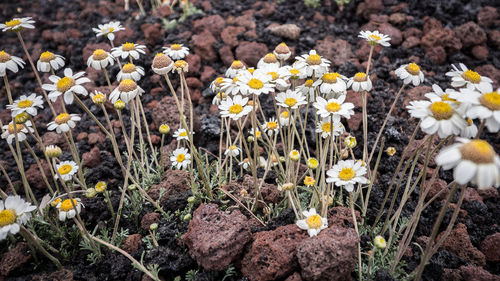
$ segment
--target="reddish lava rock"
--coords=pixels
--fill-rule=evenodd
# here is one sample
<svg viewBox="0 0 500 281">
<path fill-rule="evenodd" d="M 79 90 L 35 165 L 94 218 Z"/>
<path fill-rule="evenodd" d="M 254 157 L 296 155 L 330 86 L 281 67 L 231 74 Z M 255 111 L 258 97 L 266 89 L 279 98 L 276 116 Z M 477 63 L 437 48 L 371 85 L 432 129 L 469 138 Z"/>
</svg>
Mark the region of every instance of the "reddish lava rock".
<svg viewBox="0 0 500 281">
<path fill-rule="evenodd" d="M 338 67 L 342 66 L 347 61 L 353 57 L 353 53 L 350 45 L 347 41 L 340 39 L 333 41 L 333 37 L 328 37 L 323 40 L 318 40 L 318 42 L 314 48 L 317 52 L 326 58 L 331 61 L 332 65 Z"/>
<path fill-rule="evenodd" d="M 221 36 L 222 41 L 226 44 L 232 47 L 236 47 L 238 44 L 237 36 L 240 34 L 245 32 L 247 30 L 243 27 L 239 26 L 228 26 L 222 31 Z"/>
<path fill-rule="evenodd" d="M 163 33 L 162 30 L 161 25 L 158 23 L 153 24 L 145 23 L 140 27 L 144 34 L 146 42 L 150 45 L 156 45 L 156 42 L 161 38 Z"/>
<path fill-rule="evenodd" d="M 190 188 L 187 182 L 190 176 L 188 172 L 183 170 L 168 170 L 163 178 L 160 183 L 154 185 L 148 190 L 148 194 L 150 195 L 152 199 L 157 200 L 163 201 L 168 198 L 177 195 L 190 189 Z M 161 199 L 159 198 L 161 193 L 163 195 Z"/>
<path fill-rule="evenodd" d="M 189 72 L 186 74 L 189 76 L 194 76 L 198 75 L 201 68 L 201 59 L 199 55 L 195 54 L 190 54 L 186 56 L 185 61 L 188 63 L 189 67 Z"/>
<path fill-rule="evenodd" d="M 301 281 L 303 280 L 300 274 L 301 273 L 295 272 L 286 279 L 284 280 L 287 281 Z"/>
<path fill-rule="evenodd" d="M 490 6 L 486 6 L 481 9 L 477 15 L 477 21 L 479 25 L 487 27 L 491 26 L 496 22 L 494 21 L 498 18 L 499 14 L 498 10 L 494 7 Z"/>
<path fill-rule="evenodd" d="M 302 241 L 297 248 L 297 257 L 302 270 L 301 276 L 306 280 L 327 280 L 331 281 L 338 280 L 351 280 L 350 276 L 356 264 L 357 258 L 357 244 L 360 240 L 354 229 L 348 229 L 335 226 L 332 226 L 320 232 L 318 236 L 308 238 Z"/>
<path fill-rule="evenodd" d="M 403 39 L 401 31 L 397 28 L 388 23 L 385 23 L 379 26 L 378 30 L 382 33 L 387 35 L 391 38 L 390 42 L 391 44 L 396 46 L 401 44 Z"/>
<path fill-rule="evenodd" d="M 464 47 L 468 47 L 482 44 L 486 42 L 486 34 L 484 30 L 480 26 L 475 23 L 471 21 L 464 24 L 454 29 L 455 33 L 462 43 Z"/>
<path fill-rule="evenodd" d="M 171 96 L 166 96 L 160 101 L 152 104 L 151 113 L 155 126 L 158 127 L 162 124 L 168 124 L 173 132 L 179 128 L 180 115 L 177 109 L 175 98 Z M 194 126 L 195 132 L 199 126 L 199 118 L 195 113 L 194 118 Z M 189 108 L 188 103 L 185 103 L 184 109 L 184 113 L 187 114 L 189 113 Z"/>
<path fill-rule="evenodd" d="M 225 20 L 219 15 L 211 15 L 213 16 L 208 16 L 200 19 L 193 22 L 193 32 L 198 33 L 200 33 L 204 31 L 208 31 L 210 32 L 215 36 L 219 36 L 223 29 L 225 25 Z"/>
<path fill-rule="evenodd" d="M 338 206 L 330 209 L 329 208 L 327 217 L 328 221 L 328 226 L 334 226 L 343 227 L 345 228 L 354 226 L 351 210 L 346 207 Z M 359 222 L 361 218 L 359 211 L 355 211 L 356 220 Z"/>
<path fill-rule="evenodd" d="M 488 77 L 492 79 L 493 83 L 494 89 L 497 89 L 500 85 L 500 70 L 496 68 L 491 64 L 485 64 L 487 65 L 482 65 L 475 68 L 474 70 L 478 72 L 480 74 Z"/>
<path fill-rule="evenodd" d="M 272 231 L 265 231 L 254 233 L 253 241 L 241 262 L 243 275 L 253 281 L 264 281 L 280 279 L 285 277 L 297 269 L 298 265 L 298 261 L 296 257 L 296 249 L 302 241 L 308 237 L 306 232 L 300 229 L 294 224 L 282 226 Z"/>
<path fill-rule="evenodd" d="M 472 245 L 467 231 L 467 227 L 462 223 L 458 223 L 449 235 L 441 246 L 440 249 L 446 250 L 454 253 L 463 259 L 467 260 L 478 265 L 483 266 L 486 264 L 486 258 L 484 254 Z M 438 236 L 437 241 L 442 237 L 443 233 Z"/>
<path fill-rule="evenodd" d="M 26 177 L 29 184 L 34 187 L 41 190 L 48 188 L 44 181 L 43 178 L 42 174 L 39 168 L 38 164 L 32 164 L 26 171 Z M 41 159 L 40 161 L 44 172 L 46 177 L 50 180 L 51 175 L 49 166 L 45 160 Z"/>
<path fill-rule="evenodd" d="M 217 60 L 217 53 L 214 49 L 212 45 L 217 41 L 209 30 L 205 30 L 201 33 L 192 36 L 192 42 L 194 53 L 200 56 L 203 60 L 207 62 L 211 62 Z"/>
<path fill-rule="evenodd" d="M 158 223 L 160 220 L 160 214 L 156 213 L 148 213 L 144 215 L 141 220 L 141 226 L 144 230 L 148 231 L 150 229 L 150 225 L 154 223 Z"/>
<path fill-rule="evenodd" d="M 236 260 L 241 254 L 246 243 L 250 241 L 251 237 L 251 233 L 248 224 L 248 220 L 239 210 L 235 210 L 231 213 L 226 213 L 219 210 L 217 204 L 201 204 L 194 213 L 188 227 L 188 231 L 182 236 L 182 241 L 186 244 L 189 249 L 189 253 L 193 259 L 195 259 L 200 266 L 207 270 L 216 270 L 218 271 L 226 269 L 228 265 Z"/>
<path fill-rule="evenodd" d="M 231 182 L 227 185 L 222 187 L 223 189 L 228 191 L 232 191 L 235 196 L 241 200 L 242 200 L 240 193 L 244 188 L 247 191 L 250 197 L 255 197 L 254 192 L 254 181 L 253 176 L 246 174 L 241 183 L 236 180 Z M 275 185 L 263 182 L 261 189 L 261 194 L 265 202 L 270 203 L 277 203 L 279 200 L 280 192 Z"/>
<path fill-rule="evenodd" d="M 482 252 L 485 256 L 487 261 L 497 262 L 500 261 L 500 232 L 493 234 L 486 237 L 481 244 L 481 250 Z"/>
<path fill-rule="evenodd" d="M 482 45 L 476 45 L 478 46 L 474 46 L 471 51 L 473 56 L 477 59 L 482 60 L 487 59 L 488 57 L 489 52 L 487 47 Z"/>
<path fill-rule="evenodd" d="M 410 103 L 412 101 L 418 100 L 425 99 L 425 94 L 431 92 L 432 92 L 432 88 L 428 86 L 416 86 L 407 91 L 405 91 L 406 95 L 403 94 L 404 98 L 403 104 L 403 108 L 406 108 Z"/>
<path fill-rule="evenodd" d="M 28 248 L 28 244 L 23 242 L 18 242 L 16 246 L 8 251 L 2 255 L 0 262 L 0 279 L 5 276 L 6 276 L 13 270 L 20 267 L 28 261 L 32 257 L 27 253 Z"/>
<path fill-rule="evenodd" d="M 465 281 L 500 281 L 500 277 L 492 274 L 482 268 L 478 266 L 472 265 L 468 265 L 466 266 L 462 266 L 457 269 L 444 269 L 444 273 L 441 280 Z"/>
<path fill-rule="evenodd" d="M 88 152 L 83 153 L 82 158 L 82 165 L 85 167 L 89 167 L 91 168 L 96 166 L 101 162 L 100 155 L 100 151 L 98 147 L 96 146 L 95 146 Z"/>
<path fill-rule="evenodd" d="M 138 248 L 142 245 L 142 236 L 139 234 L 133 234 L 126 237 L 121 247 L 124 250 L 130 254 L 133 254 L 136 250 L 137 252 Z"/>
<path fill-rule="evenodd" d="M 256 66 L 259 60 L 268 53 L 268 49 L 266 45 L 261 43 L 242 41 L 236 49 L 235 54 L 236 52 L 236 58 L 244 62 L 250 66 Z"/>
<path fill-rule="evenodd" d="M 230 46 L 228 46 L 226 45 L 219 49 L 219 55 L 221 59 L 225 66 L 230 66 L 234 60 L 234 56 Z"/>
<path fill-rule="evenodd" d="M 55 271 L 49 274 L 45 274 L 33 276 L 31 280 L 32 281 L 72 281 L 74 280 L 72 271 L 67 269 L 63 269 L 59 271 Z"/>
<path fill-rule="evenodd" d="M 384 4 L 383 6 L 382 0 L 365 0 L 365 1 L 359 4 L 356 11 L 356 16 L 361 16 L 366 19 L 369 19 L 371 14 L 377 14 L 383 10 L 384 8 Z"/>
</svg>

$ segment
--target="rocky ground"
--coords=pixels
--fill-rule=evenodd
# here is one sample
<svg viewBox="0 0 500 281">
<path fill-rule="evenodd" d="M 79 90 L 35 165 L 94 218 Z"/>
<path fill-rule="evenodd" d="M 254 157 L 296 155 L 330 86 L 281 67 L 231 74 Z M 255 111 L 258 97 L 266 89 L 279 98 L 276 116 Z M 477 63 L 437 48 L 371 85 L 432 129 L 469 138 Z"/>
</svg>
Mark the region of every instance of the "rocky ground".
<svg viewBox="0 0 500 281">
<path fill-rule="evenodd" d="M 139 84 L 148 93 L 142 97 L 152 132 L 156 132 L 160 123 L 169 123 L 174 131 L 179 117 L 163 81 L 149 69 L 153 55 L 172 42 L 187 44 L 193 53 L 186 58 L 189 64 L 188 82 L 197 115 L 195 122 L 197 144 L 213 152 L 218 151 L 219 119 L 216 108 L 210 104 L 213 94 L 208 88 L 209 83 L 237 58 L 254 67 L 258 60 L 281 42 L 286 42 L 297 56 L 313 48 L 330 60 L 335 70 L 349 77 L 365 68 L 370 46 L 356 36 L 360 30 L 376 29 L 392 38 L 390 48 L 375 48 L 372 78 L 374 89 L 369 97 L 368 118 L 374 129 L 368 136 L 372 142 L 400 84 L 393 71 L 401 64 L 414 60 L 426 73 L 426 83 L 406 90 L 385 131 L 386 143 L 401 153 L 415 124 L 404 108 L 411 100 L 421 99 L 434 82 L 446 89 L 449 82 L 444 73 L 450 69 L 450 64 L 460 62 L 495 81 L 495 88 L 500 87 L 500 2 L 492 0 L 408 1 L 384 0 L 351 1 L 341 12 L 334 3 L 324 0 L 318 9 L 306 8 L 301 0 L 268 1 L 191 1 L 204 13 L 192 16 L 172 30 L 166 30 L 162 19 L 179 19 L 181 10 L 172 11 L 166 7 L 151 12 L 146 2 L 147 16 L 136 18 L 138 10 L 134 0 L 130 12 L 124 12 L 123 1 L 86 1 L 40 0 L 1 3 L 1 18 L 32 16 L 36 22 L 36 29 L 24 31 L 23 35 L 34 60 L 46 49 L 66 57 L 68 66 L 77 71 L 83 70 L 94 83 L 87 84 L 88 90 L 99 89 L 107 92 L 106 82 L 101 73 L 86 67 L 87 58 L 95 48 L 111 49 L 107 41 L 95 37 L 91 27 L 112 20 L 120 20 L 127 30 L 117 33 L 116 45 L 129 41 L 147 45 L 147 55 L 139 61 L 148 72 Z M 130 234 L 122 248 L 139 260 L 146 247 L 142 241 L 151 223 L 158 222 L 159 246 L 144 255 L 144 262 L 160 264 L 162 278 L 170 280 L 193 269 L 199 269 L 194 280 L 221 280 L 229 263 L 236 267 L 236 275 L 224 280 L 349 280 L 358 237 L 353 232 L 351 215 L 345 207 L 335 207 L 330 211 L 329 228 L 315 238 L 309 238 L 295 226 L 293 213 L 289 209 L 264 228 L 237 209 L 229 213 L 220 211 L 216 204 L 204 204 L 196 208 L 189 224 L 177 218 L 166 220 L 145 207 L 141 214 L 139 227 L 131 220 L 122 220 Z M 424 276 L 425 280 L 500 280 L 500 202 L 497 188 L 479 192 L 471 186 L 467 193 L 457 224 L 449 237 L 427 267 Z M 87 252 L 82 251 L 64 263 L 66 270 L 57 272 L 51 263 L 43 259 L 36 261 L 26 254 L 27 244 L 19 243 L 8 251 L 4 240 L 1 244 L 0 280 L 135 280 L 146 279 L 121 255 L 109 251 L 101 262 L 92 266 L 86 260 Z M 111 144 L 91 119 L 84 115 L 74 132 L 87 172 L 87 182 L 107 181 L 113 191 L 121 184 L 121 174 L 112 155 Z M 171 172 L 148 192 L 156 200 L 162 187 L 166 190 L 161 200 L 162 207 L 169 211 L 183 210 L 191 191 L 184 181 L 185 171 Z M 398 160 L 384 155 L 379 178 L 373 189 L 368 221 L 373 221 Z M 111 217 L 103 200 L 84 200 L 85 208 L 83 216 L 90 229 Z M 434 202 L 423 214 L 414 241 L 424 246 L 442 202 Z M 13 93 L 41 92 L 32 73 L 26 69 L 10 77 Z M 36 188 L 36 195 L 41 197 L 47 192 L 35 163 L 26 150 L 24 158 L 29 182 Z M 35 120 L 45 142 L 65 146 L 64 139 L 55 133 L 44 131 L 51 115 L 46 108 Z M 0 143 L 0 158 L 13 182 L 19 182 L 20 178 L 6 142 Z M 359 111 L 345 125 L 361 140 L 361 100 L 354 95 L 347 94 Z M 24 57 L 15 34 L 2 33 L 1 47 L 11 54 Z M 412 246 L 405 256 L 408 273 L 418 265 L 420 258 L 419 248 Z M 439 180 L 431 187 L 431 197 L 451 181 L 451 174 L 440 171 Z M 279 197 L 269 179 L 265 195 L 268 202 L 276 202 Z M 414 194 L 403 211 L 403 216 L 412 214 L 418 194 Z M 499 135 L 489 134 L 485 137 L 500 152 Z M 7 102 L 4 86 L 0 90 L 0 107 L 4 109 Z M 376 280 L 394 280 L 387 272 L 379 271 Z M 249 177 L 228 187 L 235 190 L 248 184 Z M 0 118 L 4 124 L 10 122 L 10 112 L 2 110 Z M 119 196 L 116 191 L 112 197 L 113 205 L 118 206 Z M 168 138 L 165 153 L 176 145 Z M 160 137 L 155 134 L 152 138 L 153 143 L 159 145 Z M 7 187 L 7 181 L 2 176 L 0 186 Z M 361 244 L 365 246 L 369 237 L 361 237 Z M 68 111 L 81 112 L 75 104 Z M 115 66 L 111 72 L 114 77 L 119 69 Z M 116 134 L 121 134 L 116 121 Z"/>
</svg>

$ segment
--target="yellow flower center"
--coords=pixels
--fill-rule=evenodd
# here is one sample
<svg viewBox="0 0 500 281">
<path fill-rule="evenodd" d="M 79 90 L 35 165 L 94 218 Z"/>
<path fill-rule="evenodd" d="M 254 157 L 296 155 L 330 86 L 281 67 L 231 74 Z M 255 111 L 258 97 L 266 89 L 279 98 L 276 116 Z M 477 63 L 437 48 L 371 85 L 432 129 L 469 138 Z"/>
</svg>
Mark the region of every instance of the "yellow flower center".
<svg viewBox="0 0 500 281">
<path fill-rule="evenodd" d="M 49 51 L 45 51 L 47 52 L 43 52 L 40 56 L 40 61 L 45 62 L 49 62 L 54 59 L 55 59 L 55 55 L 51 52 Z"/>
<path fill-rule="evenodd" d="M 339 173 L 339 178 L 344 181 L 348 181 L 355 177 L 356 173 L 355 172 L 352 168 L 346 167 L 344 167 Z"/>
<path fill-rule="evenodd" d="M 178 163 L 180 163 L 184 161 L 185 159 L 185 155 L 183 154 L 179 154 L 176 159 Z"/>
<path fill-rule="evenodd" d="M 329 102 L 325 107 L 325 109 L 329 112 L 336 112 L 340 110 L 341 109 L 341 105 L 335 102 Z"/>
<path fill-rule="evenodd" d="M 362 72 L 359 72 L 355 74 L 353 80 L 357 82 L 363 82 L 367 80 L 367 78 L 366 73 Z"/>
<path fill-rule="evenodd" d="M 325 83 L 336 83 L 338 78 L 341 78 L 341 75 L 339 73 L 335 72 L 336 73 L 325 73 L 322 77 L 322 81 Z"/>
<path fill-rule="evenodd" d="M 314 178 L 309 176 L 306 176 L 304 180 L 304 184 L 307 186 L 311 186 L 315 184 L 315 182 L 316 182 Z"/>
<path fill-rule="evenodd" d="M 102 49 L 96 49 L 93 53 L 93 58 L 96 60 L 103 60 L 107 58 L 107 52 Z"/>
<path fill-rule="evenodd" d="M 69 90 L 75 85 L 75 81 L 72 78 L 65 76 L 58 81 L 56 85 L 58 91 L 63 93 Z"/>
<path fill-rule="evenodd" d="M 487 108 L 493 111 L 497 111 L 500 110 L 500 94 L 496 91 L 488 93 L 487 93 L 481 96 L 480 99 L 481 104 Z"/>
<path fill-rule="evenodd" d="M 98 182 L 95 186 L 95 190 L 100 193 L 106 190 L 107 186 L 107 183 L 103 181 Z"/>
<path fill-rule="evenodd" d="M 307 63 L 310 65 L 317 65 L 321 64 L 322 60 L 321 62 L 321 57 L 317 54 L 312 54 L 314 55 L 309 55 L 306 60 L 306 64 Z"/>
<path fill-rule="evenodd" d="M 14 134 L 16 132 L 15 129 L 17 129 L 17 133 L 21 132 L 25 127 L 23 124 L 16 124 L 14 128 L 14 123 L 10 123 L 8 127 L 8 130 L 10 134 Z"/>
<path fill-rule="evenodd" d="M 454 111 L 450 104 L 447 103 L 442 101 L 438 101 L 431 104 L 429 108 L 435 119 L 440 120 L 446 120 L 450 119 L 453 115 Z"/>
<path fill-rule="evenodd" d="M 243 111 L 243 106 L 239 104 L 234 104 L 229 107 L 229 113 L 234 114 L 238 114 Z"/>
<path fill-rule="evenodd" d="M 287 106 L 292 107 L 297 103 L 297 100 L 294 98 L 288 97 L 290 98 L 286 98 L 284 102 Z"/>
<path fill-rule="evenodd" d="M 316 215 L 309 216 L 306 220 L 306 222 L 309 228 L 312 229 L 320 229 L 323 224 L 322 219 L 319 215 L 315 214 Z"/>
<path fill-rule="evenodd" d="M 22 23 L 21 22 L 19 19 L 12 19 L 12 20 L 5 22 L 5 25 L 10 28 L 14 27 Z"/>
<path fill-rule="evenodd" d="M 105 94 L 99 93 L 97 94 L 92 97 L 92 101 L 96 104 L 101 104 L 105 102 L 106 98 Z"/>
<path fill-rule="evenodd" d="M 248 82 L 248 86 L 253 89 L 261 89 L 263 86 L 263 82 L 258 79 L 254 78 L 253 78 Z"/>
<path fill-rule="evenodd" d="M 114 29 L 115 28 L 111 27 L 107 29 L 108 30 L 103 32 L 103 33 L 108 34 L 114 32 Z"/>
<path fill-rule="evenodd" d="M 58 199 L 53 200 L 50 204 L 52 207 L 55 207 L 62 201 L 61 198 L 56 198 Z"/>
<path fill-rule="evenodd" d="M 381 40 L 381 37 L 377 35 L 373 34 L 372 34 L 368 36 L 369 40 L 372 41 L 377 41 Z"/>
<path fill-rule="evenodd" d="M 185 131 L 181 131 L 183 132 L 180 132 L 179 136 L 184 137 L 188 136 L 187 135 L 187 132 Z"/>
<path fill-rule="evenodd" d="M 312 79 L 309 79 L 305 81 L 304 86 L 307 87 L 312 87 L 312 86 L 314 82 Z"/>
<path fill-rule="evenodd" d="M 220 87 L 223 81 L 224 81 L 223 79 L 225 78 L 221 77 L 217 77 L 219 78 L 216 78 L 214 82 L 215 86 Z"/>
<path fill-rule="evenodd" d="M 135 65 L 131 63 L 129 63 L 125 64 L 122 68 L 122 71 L 125 73 L 131 73 L 135 71 L 136 69 Z"/>
<path fill-rule="evenodd" d="M 73 209 L 73 205 L 77 206 L 78 203 L 76 199 L 70 200 L 72 199 L 65 199 L 61 204 L 59 209 L 62 211 L 67 212 Z"/>
<path fill-rule="evenodd" d="M 59 125 L 60 125 L 67 122 L 71 119 L 71 116 L 67 113 L 62 113 L 57 116 L 56 115 L 55 122 Z"/>
<path fill-rule="evenodd" d="M 181 69 L 185 68 L 188 64 L 186 61 L 182 60 L 177 60 L 176 62 L 175 60 L 174 66 L 177 68 L 181 68 Z"/>
<path fill-rule="evenodd" d="M 321 127 L 323 132 L 326 133 L 330 133 L 331 131 L 331 123 L 329 122 L 324 122 Z"/>
<path fill-rule="evenodd" d="M 137 88 L 137 84 L 131 79 L 125 79 L 121 81 L 118 89 L 119 89 L 120 92 L 129 92 L 134 90 Z"/>
<path fill-rule="evenodd" d="M 33 101 L 29 100 L 23 100 L 19 102 L 18 105 L 19 108 L 27 108 L 32 106 L 33 105 Z"/>
<path fill-rule="evenodd" d="M 477 164 L 486 164 L 494 162 L 495 152 L 492 146 L 483 140 L 473 140 L 469 142 L 462 145 L 459 149 L 463 159 L 471 161 Z"/>
<path fill-rule="evenodd" d="M 16 213 L 14 209 L 5 209 L 1 211 L 0 212 L 0 227 L 2 227 L 15 223 L 17 217 Z"/>
<path fill-rule="evenodd" d="M 471 70 L 467 70 L 462 74 L 462 78 L 465 80 L 475 84 L 479 83 L 481 80 L 481 76 L 476 72 Z"/>
<path fill-rule="evenodd" d="M 292 75 L 296 76 L 300 74 L 300 71 L 297 69 L 290 69 L 289 71 Z"/>
<path fill-rule="evenodd" d="M 277 123 L 273 121 L 270 121 L 266 123 L 267 130 L 268 129 L 273 130 L 277 129 L 278 125 Z"/>
<path fill-rule="evenodd" d="M 274 63 L 278 62 L 276 57 L 273 53 L 269 53 L 264 56 L 263 61 L 266 63 Z"/>
<path fill-rule="evenodd" d="M 172 50 L 177 51 L 182 49 L 182 46 L 179 44 L 172 44 L 170 48 Z"/>
<path fill-rule="evenodd" d="M 268 72 L 267 74 L 271 76 L 273 81 L 274 80 L 275 80 L 279 78 L 279 76 L 277 72 Z"/>
<path fill-rule="evenodd" d="M 73 166 L 69 164 L 65 164 L 61 166 L 58 169 L 59 174 L 64 175 L 65 175 L 72 171 L 73 167 Z"/>
<path fill-rule="evenodd" d="M 124 51 L 128 51 L 135 50 L 135 45 L 134 43 L 126 42 L 127 43 L 123 44 L 122 49 Z"/>
<path fill-rule="evenodd" d="M 288 119 L 289 118 L 289 114 L 288 111 L 283 111 L 284 112 L 281 112 L 280 116 L 282 117 L 280 118 Z"/>
<path fill-rule="evenodd" d="M 236 69 L 242 69 L 244 66 L 242 62 L 238 60 L 234 60 L 236 61 L 232 61 L 234 62 L 232 63 L 231 68 Z"/>
<path fill-rule="evenodd" d="M 407 72 L 411 74 L 412 75 L 418 75 L 420 72 L 420 67 L 416 64 L 412 62 L 413 63 L 408 64 L 406 67 Z"/>
<path fill-rule="evenodd" d="M 0 50 L 0 63 L 4 63 L 10 60 L 11 58 L 11 56 L 6 52 L 2 50 L 1 52 Z"/>
</svg>

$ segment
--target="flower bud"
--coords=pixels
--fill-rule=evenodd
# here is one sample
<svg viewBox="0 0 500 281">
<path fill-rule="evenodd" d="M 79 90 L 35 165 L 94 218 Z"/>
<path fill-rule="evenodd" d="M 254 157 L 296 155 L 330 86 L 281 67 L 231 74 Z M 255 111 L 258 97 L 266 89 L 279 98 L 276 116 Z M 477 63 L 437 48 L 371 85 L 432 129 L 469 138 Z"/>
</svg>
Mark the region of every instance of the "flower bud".
<svg viewBox="0 0 500 281">
<path fill-rule="evenodd" d="M 123 110 L 125 107 L 126 106 L 124 102 L 120 100 L 117 100 L 114 104 L 115 109 L 118 110 Z"/>
<path fill-rule="evenodd" d="M 85 193 L 85 196 L 88 198 L 94 198 L 97 194 L 97 192 L 95 188 L 88 188 Z"/>
<path fill-rule="evenodd" d="M 346 147 L 351 148 L 351 149 L 355 147 L 357 144 L 356 138 L 353 136 L 350 135 L 348 136 L 344 139 L 344 144 L 345 142 Z"/>
<path fill-rule="evenodd" d="M 281 190 L 286 191 L 288 191 L 293 190 L 294 186 L 294 184 L 292 183 L 286 183 L 281 186 Z"/>
<path fill-rule="evenodd" d="M 107 183 L 103 181 L 99 181 L 95 186 L 95 190 L 99 193 L 103 193 L 107 188 Z"/>
<path fill-rule="evenodd" d="M 51 202 L 50 203 L 51 206 L 55 208 L 62 200 L 61 198 L 58 198 L 56 199 Z"/>
<path fill-rule="evenodd" d="M 191 204 L 195 202 L 196 201 L 196 197 L 195 196 L 191 196 L 187 198 L 187 202 Z"/>
<path fill-rule="evenodd" d="M 184 221 L 188 221 L 191 220 L 192 216 L 191 214 L 186 214 L 183 218 Z"/>
<path fill-rule="evenodd" d="M 386 246 L 386 241 L 384 237 L 380 235 L 377 235 L 374 239 L 374 244 L 377 248 L 382 249 L 384 249 Z"/>
<path fill-rule="evenodd" d="M 306 163 L 308 168 L 313 170 L 317 168 L 319 164 L 318 160 L 315 158 L 309 158 Z"/>
<path fill-rule="evenodd" d="M 52 158 L 59 157 L 62 153 L 62 151 L 60 147 L 55 145 L 50 145 L 46 147 L 45 148 L 45 155 L 46 153 L 47 157 Z"/>
<path fill-rule="evenodd" d="M 158 224 L 156 223 L 152 223 L 150 226 L 150 230 L 152 231 L 156 231 L 154 230 L 158 229 Z"/>
<path fill-rule="evenodd" d="M 23 112 L 15 116 L 15 120 L 16 124 L 23 124 L 29 120 L 30 119 L 30 115 L 26 112 Z"/>
<path fill-rule="evenodd" d="M 138 188 L 137 187 L 135 184 L 132 184 L 128 186 L 128 190 L 133 191 Z"/>
<path fill-rule="evenodd" d="M 159 128 L 159 132 L 162 134 L 168 134 L 170 131 L 170 127 L 166 124 L 161 124 Z"/>
<path fill-rule="evenodd" d="M 292 150 L 291 152 L 290 150 L 289 156 L 292 161 L 296 162 L 300 160 L 300 152 L 296 150 Z"/>
</svg>

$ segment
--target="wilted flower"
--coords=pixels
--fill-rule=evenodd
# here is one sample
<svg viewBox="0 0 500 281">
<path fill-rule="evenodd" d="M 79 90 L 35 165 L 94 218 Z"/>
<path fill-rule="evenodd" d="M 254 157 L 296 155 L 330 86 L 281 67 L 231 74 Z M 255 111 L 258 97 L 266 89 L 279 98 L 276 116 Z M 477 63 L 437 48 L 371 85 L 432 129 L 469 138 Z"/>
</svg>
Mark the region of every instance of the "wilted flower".
<svg viewBox="0 0 500 281">
<path fill-rule="evenodd" d="M 20 143 L 27 139 L 26 138 L 26 134 L 30 132 L 34 132 L 33 128 L 30 126 L 32 125 L 31 121 L 27 121 L 26 123 L 22 124 L 15 124 L 11 122 L 7 125 L 3 125 L 2 130 L 3 128 L 3 132 L 1 136 L 3 138 L 1 139 L 6 139 L 9 144 L 12 144 L 12 141 L 15 140 L 16 134 L 17 132 L 17 139 Z"/>
<path fill-rule="evenodd" d="M 88 66 L 93 68 L 97 70 L 100 70 L 105 68 L 109 65 L 113 65 L 114 63 L 114 59 L 112 55 L 106 51 L 102 49 L 96 49 L 91 56 L 88 57 L 87 64 Z"/>
<path fill-rule="evenodd" d="M 363 72 L 358 72 L 352 78 L 351 77 L 347 83 L 347 87 L 351 87 L 354 91 L 358 92 L 363 91 L 370 91 L 372 88 L 372 83 L 369 77 Z"/>
<path fill-rule="evenodd" d="M 273 53 L 278 59 L 286 61 L 291 55 L 291 52 L 289 48 L 286 44 L 287 43 L 282 42 L 276 46 L 273 52 Z"/>
<path fill-rule="evenodd" d="M 114 89 L 111 93 L 109 97 L 111 102 L 115 103 L 118 99 L 120 99 L 125 103 L 127 103 L 132 100 L 138 95 L 143 95 L 141 94 L 145 92 L 144 91 L 141 87 L 139 87 L 135 81 L 131 79 L 125 79 L 120 82 L 119 86 Z"/>
<path fill-rule="evenodd" d="M 62 153 L 62 151 L 60 147 L 56 145 L 49 145 L 45 147 L 45 154 L 50 158 L 59 157 Z"/>
<path fill-rule="evenodd" d="M 174 62 L 172 61 L 170 57 L 162 53 L 157 53 L 154 58 L 153 61 L 152 65 L 152 69 L 156 74 L 163 75 L 167 74 L 171 71 L 174 66 Z"/>
<path fill-rule="evenodd" d="M 424 75 L 419 66 L 416 64 L 412 62 L 412 63 L 402 65 L 397 69 L 395 70 L 395 74 L 401 79 L 402 79 L 404 84 L 408 84 L 412 83 L 415 86 L 417 86 L 424 81 Z"/>
</svg>

